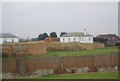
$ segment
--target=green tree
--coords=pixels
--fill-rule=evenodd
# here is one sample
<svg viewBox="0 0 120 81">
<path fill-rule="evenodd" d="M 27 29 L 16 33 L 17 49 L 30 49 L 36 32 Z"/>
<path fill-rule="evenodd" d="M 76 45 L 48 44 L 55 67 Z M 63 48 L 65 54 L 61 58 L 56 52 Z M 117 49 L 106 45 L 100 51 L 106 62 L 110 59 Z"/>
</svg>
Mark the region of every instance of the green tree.
<svg viewBox="0 0 120 81">
<path fill-rule="evenodd" d="M 61 32 L 60 37 L 65 34 L 67 33 L 65 32 Z"/>
<path fill-rule="evenodd" d="M 56 32 L 52 32 L 51 34 L 50 32 L 50 37 L 57 37 L 57 36 Z"/>
<path fill-rule="evenodd" d="M 48 34 L 47 33 L 43 33 L 44 38 L 48 37 Z"/>
<path fill-rule="evenodd" d="M 93 40 L 95 42 L 104 43 L 105 45 L 108 39 L 98 38 L 100 37 L 94 37 Z"/>
<path fill-rule="evenodd" d="M 40 34 L 38 37 L 38 41 L 43 40 L 43 34 Z"/>
<path fill-rule="evenodd" d="M 48 34 L 46 33 L 42 33 L 44 34 L 40 34 L 38 37 L 38 41 L 43 40 L 47 37 L 48 37 Z"/>
</svg>

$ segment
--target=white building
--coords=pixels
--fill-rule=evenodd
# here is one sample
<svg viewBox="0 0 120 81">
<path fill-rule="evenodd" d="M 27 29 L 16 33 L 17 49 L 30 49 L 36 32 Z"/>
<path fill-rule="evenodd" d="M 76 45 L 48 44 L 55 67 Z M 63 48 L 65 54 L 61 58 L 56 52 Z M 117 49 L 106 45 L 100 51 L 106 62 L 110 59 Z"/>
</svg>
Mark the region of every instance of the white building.
<svg viewBox="0 0 120 81">
<path fill-rule="evenodd" d="M 93 43 L 93 36 L 89 34 L 81 32 L 70 32 L 72 33 L 67 33 L 61 36 L 60 38 L 60 42 L 74 42 L 87 43 Z"/>
<path fill-rule="evenodd" d="M 13 35 L 14 34 L 7 33 L 4 33 L 0 34 L 0 44 L 13 42 L 19 42 L 19 38 L 18 37 Z"/>
</svg>

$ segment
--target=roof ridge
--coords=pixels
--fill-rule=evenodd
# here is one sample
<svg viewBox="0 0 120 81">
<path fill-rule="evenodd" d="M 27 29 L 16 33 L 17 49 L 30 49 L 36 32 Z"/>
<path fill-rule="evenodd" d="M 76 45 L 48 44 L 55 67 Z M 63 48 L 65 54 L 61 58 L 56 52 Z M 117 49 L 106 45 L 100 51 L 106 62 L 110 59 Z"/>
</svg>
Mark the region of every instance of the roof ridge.
<svg viewBox="0 0 120 81">
<path fill-rule="evenodd" d="M 0 38 L 20 38 L 10 33 L 0 33 Z"/>
<path fill-rule="evenodd" d="M 71 37 L 84 36 L 91 36 L 93 36 L 87 33 L 86 34 L 86 35 L 83 33 L 85 32 L 69 32 L 65 34 L 60 37 Z"/>
</svg>

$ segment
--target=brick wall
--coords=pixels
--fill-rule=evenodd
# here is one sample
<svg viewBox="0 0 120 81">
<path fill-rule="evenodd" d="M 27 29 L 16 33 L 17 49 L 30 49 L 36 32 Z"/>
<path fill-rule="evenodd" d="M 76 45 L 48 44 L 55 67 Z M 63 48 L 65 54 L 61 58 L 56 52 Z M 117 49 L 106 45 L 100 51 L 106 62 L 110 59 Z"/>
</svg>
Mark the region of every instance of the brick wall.
<svg viewBox="0 0 120 81">
<path fill-rule="evenodd" d="M 54 37 L 48 37 L 43 41 L 48 42 L 59 42 L 60 40 L 60 38 Z"/>
</svg>

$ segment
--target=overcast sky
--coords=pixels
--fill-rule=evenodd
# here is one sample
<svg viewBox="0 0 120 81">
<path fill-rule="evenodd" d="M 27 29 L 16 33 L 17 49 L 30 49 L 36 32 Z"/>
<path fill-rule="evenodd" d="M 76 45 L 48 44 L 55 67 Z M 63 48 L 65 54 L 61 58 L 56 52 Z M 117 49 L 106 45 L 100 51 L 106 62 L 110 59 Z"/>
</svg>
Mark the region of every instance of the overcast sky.
<svg viewBox="0 0 120 81">
<path fill-rule="evenodd" d="M 109 33 L 112 34 L 118 34 L 118 7 L 117 2 L 76 2 L 70 2 L 72 3 L 66 2 L 60 3 L 59 1 L 58 3 L 52 2 L 48 3 L 36 2 L 15 2 L 7 2 L 2 4 L 2 16 L 3 26 L 2 31 L 6 33 L 11 33 L 17 35 L 18 37 L 22 37 L 26 38 L 28 37 L 32 38 L 36 37 L 41 33 L 47 32 L 48 34 L 53 31 L 57 32 L 59 36 L 60 31 L 61 32 L 72 32 L 74 31 L 79 32 L 83 32 L 85 27 L 87 29 L 87 33 L 94 35 L 105 34 Z"/>
</svg>

